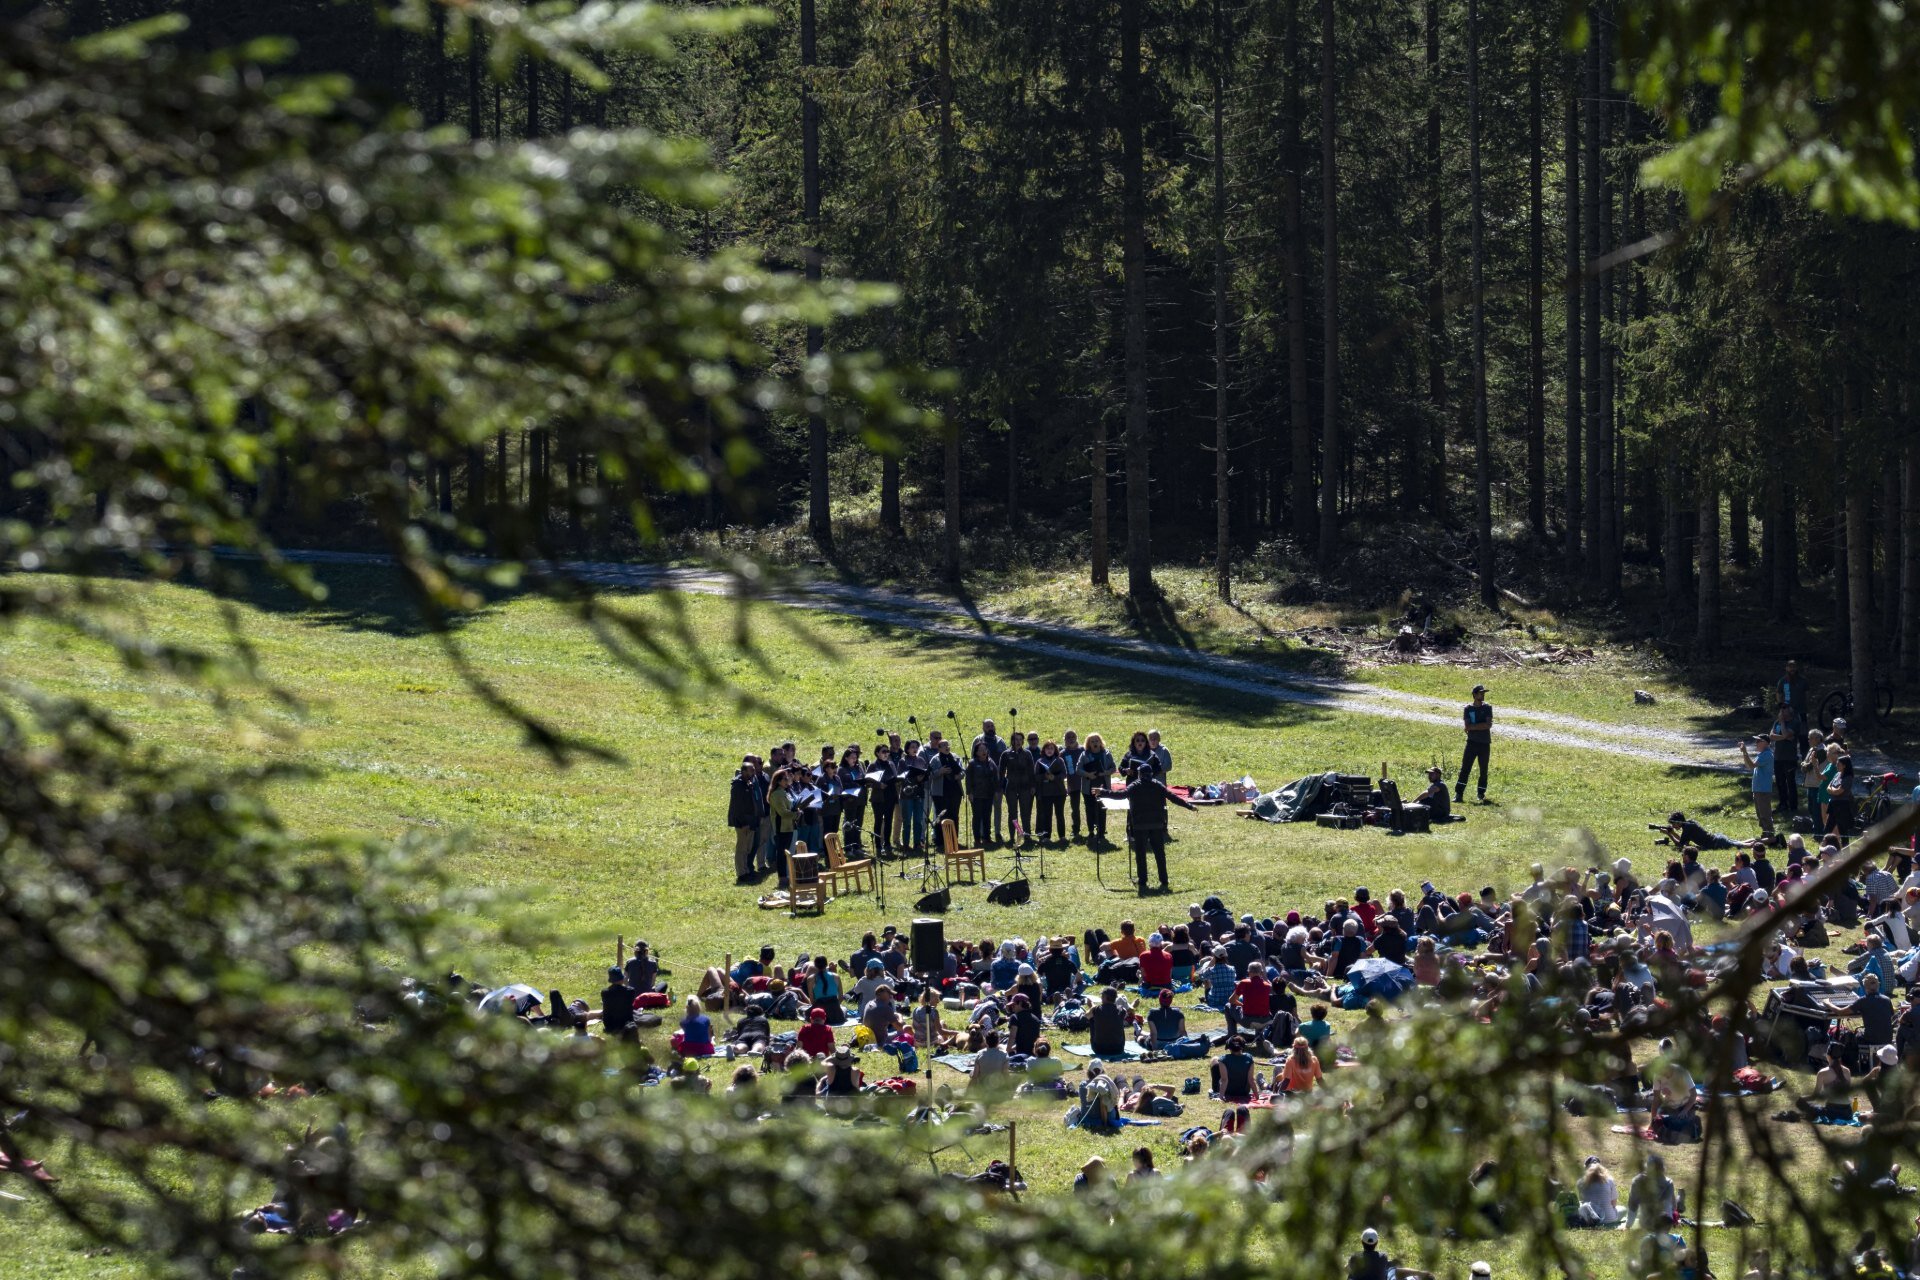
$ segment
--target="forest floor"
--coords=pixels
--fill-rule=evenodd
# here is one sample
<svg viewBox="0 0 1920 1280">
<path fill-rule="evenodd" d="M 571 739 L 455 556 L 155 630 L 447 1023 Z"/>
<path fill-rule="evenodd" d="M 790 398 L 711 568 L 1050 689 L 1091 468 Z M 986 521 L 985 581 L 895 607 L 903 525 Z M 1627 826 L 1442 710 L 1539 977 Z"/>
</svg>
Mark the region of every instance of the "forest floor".
<svg viewBox="0 0 1920 1280">
<path fill-rule="evenodd" d="M 495 918 L 533 927 L 531 937 L 466 971 L 478 981 L 524 981 L 592 998 L 619 937 L 650 939 L 682 982 L 703 965 L 775 944 L 784 963 L 800 952 L 850 953 L 861 931 L 910 918 L 918 866 L 889 865 L 883 895 L 840 898 L 821 917 L 794 919 L 756 907 L 757 889 L 733 884 L 725 786 L 742 752 L 776 741 L 871 742 L 875 728 L 944 725 L 950 708 L 961 737 L 1017 706 L 1021 728 L 1100 730 L 1113 742 L 1137 727 L 1159 727 L 1176 756 L 1176 780 L 1199 783 L 1251 775 L 1263 788 L 1328 768 L 1412 778 L 1433 758 L 1452 770 L 1467 672 L 1445 667 L 1326 668 L 1321 651 L 1304 644 L 1213 652 L 1103 628 L 1098 620 L 1002 622 L 1031 599 L 1012 592 L 992 609 L 823 584 L 787 588 L 799 609 L 706 596 L 701 578 L 679 574 L 685 627 L 729 689 L 674 694 L 631 676 L 558 607 L 506 594 L 463 623 L 457 636 L 474 662 L 510 697 L 617 752 L 621 762 L 558 768 L 530 756 L 521 734 L 470 696 L 384 566 L 319 557 L 331 598 L 319 607 L 263 585 L 238 607 L 266 678 L 296 698 L 294 709 L 242 689 L 225 711 L 203 691 L 127 672 L 98 643 L 34 624 L 9 631 L 0 667 L 49 691 L 97 700 L 141 739 L 176 754 L 233 762 L 299 761 L 310 775 L 279 784 L 272 798 L 294 832 L 386 839 L 409 832 L 445 837 L 442 867 L 459 884 L 491 892 Z M 947 929 L 974 937 L 1027 937 L 1183 917 L 1185 902 L 1218 892 L 1235 908 L 1274 914 L 1350 893 L 1356 884 L 1413 890 L 1425 879 L 1455 890 L 1521 882 L 1531 861 L 1585 867 L 1616 856 L 1657 859 L 1645 825 L 1678 807 L 1737 837 L 1754 831 L 1742 778 L 1713 744 L 1719 710 L 1653 670 L 1601 652 L 1590 663 L 1506 668 L 1491 683 L 1503 712 L 1490 804 L 1465 806 L 1467 821 L 1421 837 L 1256 824 L 1220 807 L 1175 817 L 1172 898 L 1137 898 L 1122 860 L 1074 843 L 1049 849 L 1031 904 L 996 908 L 976 889 L 960 888 Z M 1143 1141 L 1170 1167 L 1180 1126 L 1219 1120 L 1199 1098 L 1185 1119 L 1108 1138 L 1060 1128 L 1058 1108 L 1003 1103 L 995 1119 L 1020 1119 L 1020 1164 L 1035 1192 L 1057 1194 L 1091 1153 L 1117 1167 Z M 0 1256 L 14 1275 L 90 1277 L 133 1271 L 135 1260 L 90 1256 L 43 1203 L 0 1203 Z M 219 647 L 226 636 L 218 599 L 189 587 L 114 585 L 119 620 L 156 640 Z M 1530 1273 L 1516 1247 L 1497 1240 L 1437 1246 L 1450 1271 L 1485 1255 L 1503 1272 Z M 113 1195 L 119 1186 L 77 1150 L 36 1151 L 73 1184 Z M 664 622 L 670 607 L 637 576 L 609 584 L 621 607 Z M 1634 1161 L 1633 1141 L 1595 1124 L 1590 1141 L 1626 1177 Z M 1581 1233 L 1575 1247 L 1602 1267 L 1626 1244 L 1620 1235 Z M 1004 1135 L 969 1142 L 952 1167 L 989 1159 Z M 1141 1067 L 1146 1079 L 1178 1083 L 1190 1063 Z M 1675 1172 L 1691 1179 L 1694 1148 L 1675 1148 Z M 1781 1141 L 1812 1150 L 1806 1126 L 1788 1126 Z M 378 1259 L 360 1258 L 359 1275 L 395 1275 Z M 1654 690 L 1655 706 L 1635 708 L 1634 688 Z M 989 874 L 1005 877 L 1008 854 L 997 851 Z"/>
</svg>

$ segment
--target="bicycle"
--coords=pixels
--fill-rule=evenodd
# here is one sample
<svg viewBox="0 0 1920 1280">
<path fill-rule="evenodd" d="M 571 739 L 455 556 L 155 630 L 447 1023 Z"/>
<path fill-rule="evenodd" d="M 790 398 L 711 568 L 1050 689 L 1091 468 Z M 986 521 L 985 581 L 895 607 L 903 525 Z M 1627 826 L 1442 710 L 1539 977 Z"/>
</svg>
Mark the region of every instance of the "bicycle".
<svg viewBox="0 0 1920 1280">
<path fill-rule="evenodd" d="M 1830 732 L 1835 718 L 1852 718 L 1855 710 L 1855 701 L 1850 687 L 1843 686 L 1830 691 L 1819 704 L 1817 723 L 1823 732 Z M 1893 714 L 1895 696 L 1892 685 L 1876 676 L 1873 691 L 1873 706 L 1877 719 L 1884 720 Z"/>
</svg>

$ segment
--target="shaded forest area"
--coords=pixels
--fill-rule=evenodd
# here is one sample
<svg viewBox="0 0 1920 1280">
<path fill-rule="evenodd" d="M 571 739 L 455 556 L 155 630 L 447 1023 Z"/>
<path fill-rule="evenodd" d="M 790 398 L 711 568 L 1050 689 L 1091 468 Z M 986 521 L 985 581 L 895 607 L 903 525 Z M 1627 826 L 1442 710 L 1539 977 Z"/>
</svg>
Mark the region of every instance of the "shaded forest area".
<svg viewBox="0 0 1920 1280">
<path fill-rule="evenodd" d="M 793 271 L 896 283 L 899 304 L 784 336 L 775 349 L 797 377 L 811 351 L 869 349 L 958 376 L 928 399 L 953 429 L 889 444 L 788 415 L 749 424 L 758 463 L 744 479 L 653 501 L 666 534 L 800 519 L 830 559 L 898 541 L 897 573 L 934 577 L 970 568 L 970 537 L 989 555 L 1075 563 L 1145 601 L 1156 561 L 1213 562 L 1224 595 L 1234 568 L 1312 561 L 1337 591 L 1355 530 L 1403 524 L 1446 565 L 1470 563 L 1485 601 L 1510 581 L 1605 605 L 1632 596 L 1664 635 L 1704 655 L 1723 644 L 1722 566 L 1776 619 L 1818 618 L 1860 672 L 1920 678 L 1920 451 L 1912 425 L 1914 232 L 1893 224 L 1837 219 L 1738 176 L 1702 219 L 1639 174 L 1671 132 L 1625 93 L 1632 78 L 1611 7 L 1417 0 L 1382 6 L 1318 0 L 1069 0 L 1037 6 L 1002 0 L 794 1 L 771 6 L 773 21 L 693 45 L 676 61 L 611 57 L 604 93 L 532 61 L 496 83 L 477 47 L 395 25 L 370 6 L 204 0 L 177 6 L 73 0 L 71 26 L 90 32 L 169 7 L 191 17 L 186 41 L 216 49 L 271 30 L 296 42 L 288 69 L 342 72 L 424 119 L 492 137 L 546 137 L 578 127 L 642 128 L 701 141 L 732 185 L 711 208 L 657 210 L 696 252 L 743 245 Z M 509 484 L 561 551 L 638 551 L 616 491 L 560 422 L 532 422 L 463 457 L 413 460 L 423 507 L 500 503 Z M 260 496 L 286 533 L 351 540 L 351 512 L 301 512 L 267 474 Z"/>
</svg>

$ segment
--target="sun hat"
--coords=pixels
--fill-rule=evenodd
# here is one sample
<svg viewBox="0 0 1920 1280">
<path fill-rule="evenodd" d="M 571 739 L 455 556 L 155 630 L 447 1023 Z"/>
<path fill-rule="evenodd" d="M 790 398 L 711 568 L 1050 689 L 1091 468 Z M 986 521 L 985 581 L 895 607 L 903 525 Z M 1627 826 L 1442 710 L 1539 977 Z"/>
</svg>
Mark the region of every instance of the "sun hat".
<svg viewBox="0 0 1920 1280">
<path fill-rule="evenodd" d="M 1371 1246 L 1377 1244 L 1379 1239 L 1377 1231 L 1370 1227 L 1363 1230 L 1360 1237 L 1363 1245 Z"/>
</svg>

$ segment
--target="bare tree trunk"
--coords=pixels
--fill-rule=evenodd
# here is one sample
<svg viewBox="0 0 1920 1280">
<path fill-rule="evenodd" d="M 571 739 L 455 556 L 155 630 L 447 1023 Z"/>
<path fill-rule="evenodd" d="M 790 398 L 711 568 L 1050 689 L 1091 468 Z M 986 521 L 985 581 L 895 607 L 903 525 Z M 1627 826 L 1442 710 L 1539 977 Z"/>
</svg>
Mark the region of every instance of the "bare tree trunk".
<svg viewBox="0 0 1920 1280">
<path fill-rule="evenodd" d="M 1851 623 L 1850 593 L 1851 563 L 1848 546 L 1848 491 L 1845 436 L 1855 419 L 1855 389 L 1851 377 L 1842 376 L 1840 413 L 1833 419 L 1831 428 L 1833 456 L 1833 507 L 1829 523 L 1832 546 L 1831 563 L 1833 627 L 1836 638 L 1847 637 Z"/>
<path fill-rule="evenodd" d="M 1321 499 L 1318 555 L 1322 568 L 1330 567 L 1338 551 L 1340 478 L 1343 454 L 1338 413 L 1339 390 L 1338 286 L 1339 282 L 1337 215 L 1336 78 L 1334 0 L 1320 0 L 1321 34 L 1321 123 L 1323 228 L 1323 382 Z"/>
<path fill-rule="evenodd" d="M 1730 560 L 1735 567 L 1745 570 L 1751 567 L 1751 537 L 1749 519 L 1749 503 L 1744 493 L 1737 492 L 1730 495 L 1728 504 L 1729 524 Z"/>
<path fill-rule="evenodd" d="M 901 487 L 901 462 L 898 454 L 890 450 L 882 455 L 881 498 L 879 521 L 883 532 L 897 535 L 902 532 Z"/>
<path fill-rule="evenodd" d="M 1665 530 L 1662 540 L 1662 584 L 1669 629 L 1676 630 L 1697 598 L 1692 571 L 1693 550 L 1690 544 L 1690 519 L 1692 506 L 1684 495 L 1689 491 L 1684 474 L 1670 473 L 1666 477 L 1661 489 L 1664 511 Z"/>
<path fill-rule="evenodd" d="M 1900 553 L 1902 544 L 1902 468 L 1898 454 L 1889 457 L 1882 468 L 1881 521 L 1881 560 L 1878 599 L 1880 610 L 1880 631 L 1884 652 L 1890 657 L 1897 655 L 1899 639 L 1899 601 L 1902 570 Z"/>
<path fill-rule="evenodd" d="M 1586 586 L 1597 590 L 1602 584 L 1607 550 L 1603 541 L 1602 510 L 1611 503 L 1610 465 L 1603 466 L 1603 456 L 1608 450 L 1603 413 L 1606 409 L 1602 360 L 1603 318 L 1601 277 L 1595 266 L 1603 253 L 1606 236 L 1606 190 L 1602 144 L 1606 113 L 1601 46 L 1598 35 L 1599 5 L 1588 7 L 1590 35 L 1585 53 L 1585 92 L 1587 108 L 1584 158 L 1585 178 L 1584 346 L 1584 364 L 1590 380 L 1585 399 L 1585 468 L 1591 483 L 1584 515 L 1586 552 L 1584 560 Z"/>
<path fill-rule="evenodd" d="M 812 285 L 821 279 L 819 135 L 819 106 L 813 91 L 813 70 L 817 64 L 815 0 L 800 0 L 800 41 L 803 186 L 803 217 L 806 242 L 804 251 L 805 279 Z M 830 557 L 834 552 L 830 502 L 828 425 L 822 413 L 809 414 L 809 533 L 818 547 Z M 808 325 L 805 337 L 807 360 L 810 366 L 823 350 L 823 332 L 818 325 Z"/>
<path fill-rule="evenodd" d="M 1528 336 L 1527 476 L 1529 525 L 1536 538 L 1546 538 L 1545 409 L 1545 385 L 1543 319 L 1544 221 L 1543 164 L 1543 34 L 1536 0 L 1528 0 L 1530 46 L 1528 72 L 1529 123 Z"/>
<path fill-rule="evenodd" d="M 1305 249 L 1303 242 L 1302 190 L 1303 146 L 1301 131 L 1299 32 L 1299 0 L 1289 0 L 1286 55 L 1288 63 L 1286 91 L 1288 106 L 1287 158 L 1284 176 L 1284 236 L 1283 261 L 1287 282 L 1287 336 L 1291 433 L 1292 527 L 1301 546 L 1311 546 L 1316 536 L 1313 440 L 1308 387 L 1306 321 Z"/>
<path fill-rule="evenodd" d="M 1582 564 L 1584 518 L 1583 503 L 1582 399 L 1583 305 L 1581 282 L 1581 248 L 1582 194 L 1580 184 L 1580 62 L 1577 55 L 1567 55 L 1563 143 L 1565 280 L 1564 293 L 1565 329 L 1565 470 L 1566 504 L 1564 536 L 1566 569 L 1570 576 L 1578 573 Z"/>
<path fill-rule="evenodd" d="M 1429 508 L 1436 519 L 1445 520 L 1447 512 L 1446 373 L 1445 369 L 1444 210 L 1442 194 L 1440 31 L 1438 0 L 1426 0 L 1424 7 L 1425 62 L 1427 106 L 1425 128 L 1428 195 L 1426 212 L 1427 346 L 1428 395 L 1431 439 L 1429 449 Z"/>
<path fill-rule="evenodd" d="M 1876 726 L 1874 702 L 1874 655 L 1871 596 L 1872 582 L 1871 494 L 1869 486 L 1858 477 L 1850 477 L 1845 497 L 1845 521 L 1847 542 L 1850 668 L 1854 707 L 1848 728 L 1856 735 L 1868 735 Z"/>
<path fill-rule="evenodd" d="M 1228 262 L 1226 244 L 1226 189 L 1223 124 L 1227 38 L 1223 0 L 1213 0 L 1212 146 L 1214 274 L 1215 477 L 1216 557 L 1216 591 L 1221 601 L 1232 601 L 1228 419 Z"/>
<path fill-rule="evenodd" d="M 1483 259 L 1484 228 L 1479 101 L 1479 31 L 1478 0 L 1467 0 L 1467 84 L 1471 215 L 1471 290 L 1473 424 L 1475 436 L 1477 513 L 1478 527 L 1477 552 L 1481 602 L 1490 609 L 1499 607 L 1492 527 L 1491 484 L 1487 411 Z"/>
<path fill-rule="evenodd" d="M 1920 443 L 1909 436 L 1906 447 L 1904 468 L 1903 575 L 1901 594 L 1901 666 L 1904 679 L 1909 682 L 1920 680 Z M 1903 418 L 1905 407 L 1905 390 L 1903 386 Z"/>
<path fill-rule="evenodd" d="M 1010 532 L 1017 532 L 1020 522 L 1019 489 L 1020 469 L 1016 416 L 1010 411 L 1007 416 L 1007 452 L 1006 513 L 1007 525 Z"/>
<path fill-rule="evenodd" d="M 1772 618 L 1781 621 L 1790 620 L 1796 613 L 1795 598 L 1799 584 L 1799 543 L 1796 494 L 1792 487 L 1783 485 L 1780 491 L 1780 519 L 1776 552 Z"/>
<path fill-rule="evenodd" d="M 951 228 L 952 188 L 952 103 L 953 93 L 950 40 L 950 0 L 941 0 L 938 25 L 939 159 L 941 186 L 941 225 L 944 232 Z M 948 577 L 957 582 L 962 574 L 961 538 L 962 503 L 960 443 L 958 422 L 948 421 L 943 439 L 943 489 L 945 512 L 943 543 L 945 569 Z M 1100 555 L 1104 562 L 1104 502 L 1101 506 Z M 1103 568 L 1096 581 L 1105 582 Z M 1096 487 L 1102 487 L 1097 476 Z"/>
<path fill-rule="evenodd" d="M 1146 337 L 1145 209 L 1141 66 L 1141 0 L 1122 0 L 1120 9 L 1123 262 L 1125 323 L 1124 350 L 1126 393 L 1125 445 L 1128 595 L 1137 602 L 1147 601 L 1154 589 L 1152 577 L 1148 385 Z"/>
<path fill-rule="evenodd" d="M 1720 493 L 1712 477 L 1702 475 L 1698 492 L 1698 597 L 1696 615 L 1695 652 L 1702 656 L 1715 652 L 1721 646 L 1719 609 L 1721 549 L 1720 538 Z"/>
</svg>

